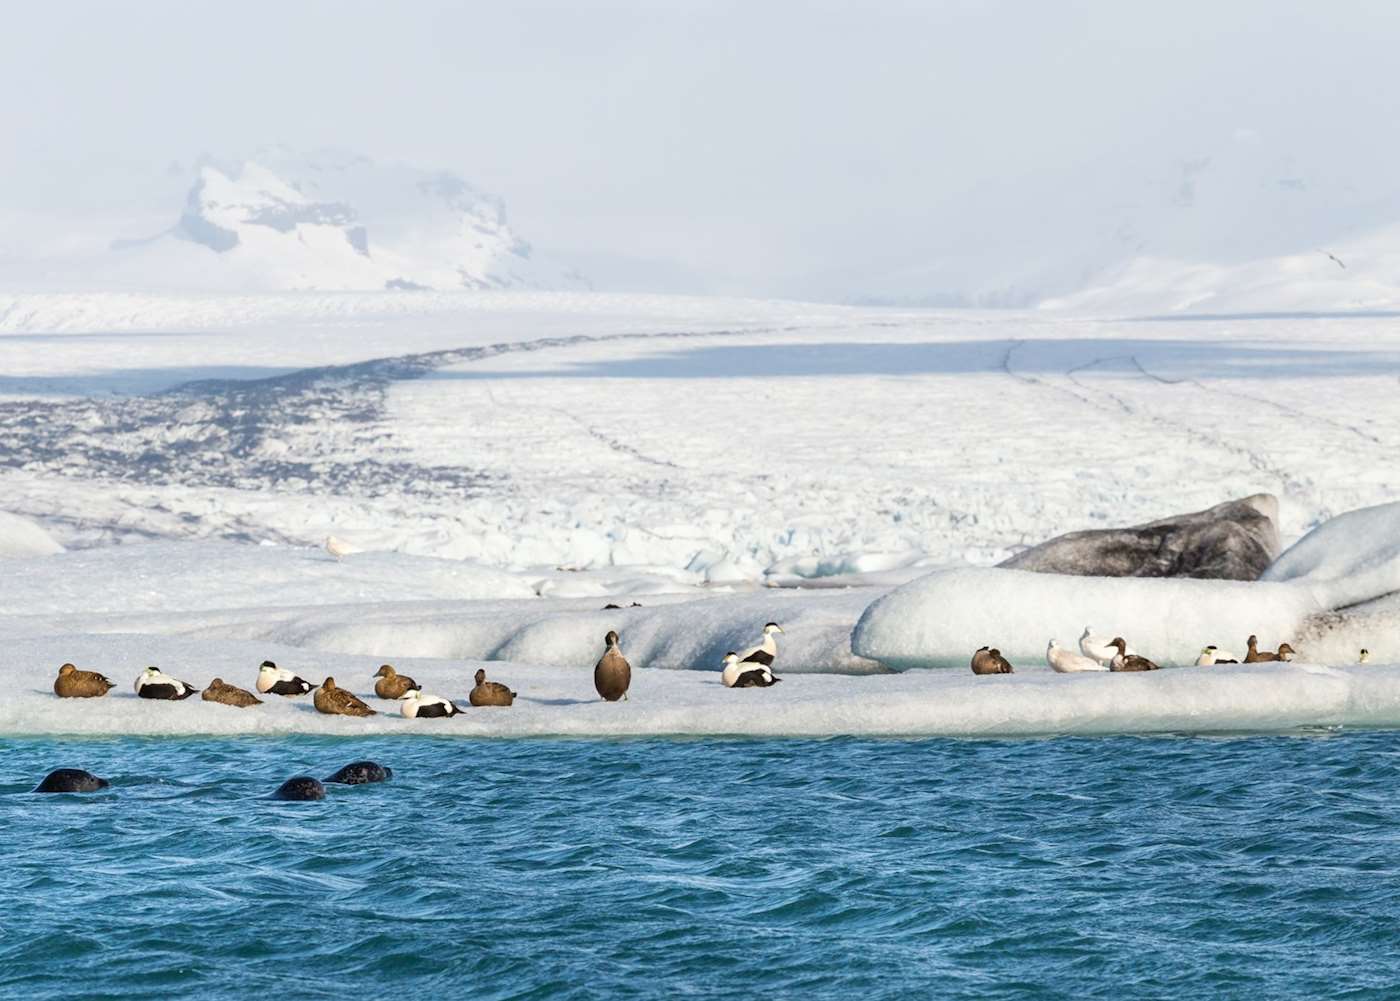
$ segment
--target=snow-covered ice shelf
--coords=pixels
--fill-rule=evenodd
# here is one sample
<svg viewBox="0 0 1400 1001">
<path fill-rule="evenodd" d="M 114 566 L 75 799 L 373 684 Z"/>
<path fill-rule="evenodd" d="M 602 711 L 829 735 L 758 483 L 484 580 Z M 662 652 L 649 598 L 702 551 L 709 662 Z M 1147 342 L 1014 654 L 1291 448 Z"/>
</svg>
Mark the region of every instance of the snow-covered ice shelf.
<svg viewBox="0 0 1400 1001">
<path fill-rule="evenodd" d="M 86 635 L 12 641 L 7 648 L 6 697 L 0 701 L 0 734 L 357 734 L 414 733 L 469 737 L 706 735 L 944 735 L 967 736 L 1124 733 L 1281 731 L 1312 727 L 1400 726 L 1400 665 L 1332 668 L 1301 664 L 1172 669 L 1143 675 L 1053 675 L 1046 670 L 979 678 L 962 672 L 936 671 L 874 676 L 793 675 L 772 689 L 725 689 L 713 673 L 636 669 L 629 701 L 603 704 L 592 690 L 591 663 L 566 668 L 517 663 L 486 663 L 490 678 L 508 683 L 520 696 L 509 709 L 470 709 L 455 719 L 408 721 L 395 714 L 396 705 L 373 699 L 371 677 L 380 659 L 315 654 L 268 644 L 163 637 Z M 197 686 L 216 676 L 251 689 L 257 664 L 266 656 L 316 681 L 328 672 L 386 714 L 366 719 L 322 716 L 304 699 L 278 699 L 244 710 L 190 700 L 174 703 L 139 700 L 130 683 L 147 662 Z M 401 659 L 394 664 L 433 693 L 465 701 L 477 663 Z M 60 700 L 51 693 L 52 675 L 65 659 L 109 674 L 120 686 L 100 700 Z"/>
</svg>

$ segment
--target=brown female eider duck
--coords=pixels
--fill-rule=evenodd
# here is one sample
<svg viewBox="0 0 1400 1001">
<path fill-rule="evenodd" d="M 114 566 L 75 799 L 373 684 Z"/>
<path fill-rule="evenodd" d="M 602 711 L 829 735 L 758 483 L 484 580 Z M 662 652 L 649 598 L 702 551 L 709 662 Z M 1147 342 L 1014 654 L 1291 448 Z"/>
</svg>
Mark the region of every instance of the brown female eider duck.
<svg viewBox="0 0 1400 1001">
<path fill-rule="evenodd" d="M 482 669 L 478 669 L 474 675 L 475 686 L 469 695 L 469 703 L 475 707 L 502 706 L 509 706 L 513 704 L 516 693 L 509 689 L 507 685 L 497 682 L 486 680 L 486 672 Z"/>
<path fill-rule="evenodd" d="M 1012 665 L 1003 657 L 998 649 L 984 646 L 980 648 L 975 652 L 971 661 L 971 669 L 975 675 L 1009 674 L 1014 672 Z"/>
<path fill-rule="evenodd" d="M 111 688 L 115 687 L 113 682 L 98 672 L 78 670 L 72 663 L 65 663 L 59 670 L 52 689 L 58 697 L 69 698 L 87 698 L 104 696 Z"/>
<path fill-rule="evenodd" d="M 372 709 L 350 691 L 337 687 L 333 678 L 328 676 L 315 691 L 313 699 L 316 710 L 324 714 L 363 717 L 375 715 L 376 711 Z"/>
<path fill-rule="evenodd" d="M 604 700 L 612 702 L 627 698 L 627 692 L 630 685 L 631 671 L 630 665 L 620 652 L 619 645 L 620 639 L 616 631 L 609 631 L 605 636 L 606 649 L 605 653 L 595 666 L 594 677 L 595 689 Z"/>
<path fill-rule="evenodd" d="M 215 677 L 201 695 L 202 700 L 240 708 L 244 708 L 262 704 L 262 701 L 251 693 L 239 687 L 224 683 L 221 678 Z"/>
<path fill-rule="evenodd" d="M 1110 672 L 1136 672 L 1158 670 L 1159 665 L 1144 657 L 1126 652 L 1126 641 L 1120 637 L 1116 637 L 1111 641 L 1110 646 L 1115 647 L 1117 651 L 1110 664 Z"/>
<path fill-rule="evenodd" d="M 383 664 L 376 673 L 375 692 L 379 698 L 389 700 L 397 700 L 403 698 L 409 691 L 417 689 L 421 690 L 421 686 L 410 677 L 398 674 L 391 665 Z"/>
</svg>

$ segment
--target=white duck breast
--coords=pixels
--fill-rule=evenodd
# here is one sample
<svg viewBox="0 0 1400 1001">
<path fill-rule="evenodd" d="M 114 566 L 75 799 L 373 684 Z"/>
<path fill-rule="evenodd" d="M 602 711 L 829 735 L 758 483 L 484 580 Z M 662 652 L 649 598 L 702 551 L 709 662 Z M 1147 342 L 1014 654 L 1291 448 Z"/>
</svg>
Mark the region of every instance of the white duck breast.
<svg viewBox="0 0 1400 1001">
<path fill-rule="evenodd" d="M 401 714 L 406 718 L 445 718 L 458 715 L 461 711 L 451 700 L 435 695 L 425 694 L 417 689 L 408 693 L 402 701 Z"/>
<path fill-rule="evenodd" d="M 1111 637 L 1103 636 L 1093 633 L 1092 627 L 1086 626 L 1084 631 L 1079 640 L 1080 652 L 1107 667 L 1118 652 L 1110 642 Z M 1132 647 L 1127 647 L 1127 655 L 1136 654 Z"/>
<path fill-rule="evenodd" d="M 1109 668 L 1093 658 L 1062 647 L 1053 638 L 1047 647 L 1046 658 L 1048 664 L 1056 673 L 1101 672 L 1107 672 Z"/>
<path fill-rule="evenodd" d="M 303 695 L 311 691 L 316 686 L 299 677 L 289 670 L 283 669 L 268 661 L 260 666 L 256 687 L 260 693 L 287 696 Z"/>
<path fill-rule="evenodd" d="M 741 662 L 737 654 L 730 652 L 724 659 L 724 667 L 721 677 L 723 684 L 730 688 L 769 687 L 783 680 L 772 674 L 771 669 L 764 665 L 751 662 Z"/>
<path fill-rule="evenodd" d="M 183 700 L 199 690 L 160 671 L 154 667 L 149 667 L 136 678 L 135 687 L 136 694 L 142 698 L 161 700 Z"/>
<path fill-rule="evenodd" d="M 1231 652 L 1222 650 L 1214 646 L 1206 646 L 1202 651 L 1194 665 L 1199 666 L 1210 666 L 1223 663 L 1237 663 L 1239 659 Z"/>
<path fill-rule="evenodd" d="M 771 622 L 765 625 L 761 642 L 736 655 L 738 660 L 742 663 L 757 664 L 770 668 L 774 662 L 777 654 L 775 635 L 783 631 L 778 624 Z"/>
</svg>

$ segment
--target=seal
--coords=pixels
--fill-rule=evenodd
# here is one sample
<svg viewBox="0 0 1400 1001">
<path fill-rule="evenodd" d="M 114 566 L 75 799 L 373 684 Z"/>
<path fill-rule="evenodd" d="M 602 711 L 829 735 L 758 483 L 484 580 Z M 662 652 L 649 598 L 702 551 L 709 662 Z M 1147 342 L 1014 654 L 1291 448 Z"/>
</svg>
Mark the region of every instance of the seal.
<svg viewBox="0 0 1400 1001">
<path fill-rule="evenodd" d="M 403 698 L 410 690 L 421 689 L 421 686 L 410 677 L 397 674 L 392 665 L 384 664 L 376 671 L 375 693 L 379 698 L 387 700 L 397 700 Z"/>
<path fill-rule="evenodd" d="M 351 763 L 341 768 L 332 775 L 323 780 L 326 783 L 333 783 L 353 785 L 383 782 L 392 778 L 392 769 L 370 760 L 364 760 Z"/>
<path fill-rule="evenodd" d="M 37 793 L 82 793 L 98 791 L 109 787 L 109 782 L 82 769 L 60 768 L 49 773 L 33 791 Z"/>
<path fill-rule="evenodd" d="M 238 687 L 224 683 L 221 678 L 215 677 L 201 695 L 202 700 L 240 708 L 244 708 L 262 704 L 262 701 L 251 693 Z"/>
<path fill-rule="evenodd" d="M 273 798 L 286 801 L 307 801 L 324 800 L 326 796 L 326 791 L 323 784 L 312 776 L 299 776 L 286 780 L 273 794 Z"/>
<path fill-rule="evenodd" d="M 516 694 L 504 684 L 486 680 L 486 672 L 482 669 L 478 669 L 474 676 L 475 686 L 469 695 L 469 702 L 474 707 L 497 706 L 511 706 Z"/>
<path fill-rule="evenodd" d="M 115 685 L 112 681 L 98 672 L 78 670 L 72 663 L 65 663 L 59 669 L 53 688 L 56 695 L 63 698 L 84 698 L 104 696 Z"/>
<path fill-rule="evenodd" d="M 631 677 L 630 665 L 620 652 L 619 644 L 620 639 L 616 631 L 609 631 L 605 637 L 606 650 L 603 656 L 595 665 L 594 676 L 595 689 L 604 700 L 611 702 L 626 699 Z"/>
</svg>

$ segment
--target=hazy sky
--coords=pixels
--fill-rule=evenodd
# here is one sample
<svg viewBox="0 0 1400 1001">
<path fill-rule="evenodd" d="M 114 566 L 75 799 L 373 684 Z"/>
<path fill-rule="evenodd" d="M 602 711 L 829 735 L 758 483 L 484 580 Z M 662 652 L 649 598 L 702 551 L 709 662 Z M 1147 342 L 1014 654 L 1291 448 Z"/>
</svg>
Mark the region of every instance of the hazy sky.
<svg viewBox="0 0 1400 1001">
<path fill-rule="evenodd" d="M 1270 241 L 1285 243 L 1349 205 L 1348 225 L 1399 189 L 1400 7 L 1393 3 L 1186 2 L 668 3 L 195 2 L 3 3 L 0 57 L 0 210 L 58 212 L 79 184 L 110 199 L 103 179 L 208 152 L 233 155 L 272 141 L 302 148 L 332 146 L 454 171 L 505 199 L 516 229 L 539 248 L 582 257 L 595 271 L 718 291 L 818 294 L 880 285 L 886 275 L 920 275 L 954 256 L 963 281 L 1014 269 L 1064 243 L 1113 230 L 1122 216 L 1195 197 L 1190 164 L 1204 160 L 1233 179 L 1223 211 L 1260 196 Z M 1298 178 L 1315 194 L 1301 221 L 1279 223 L 1273 182 Z"/>
</svg>

